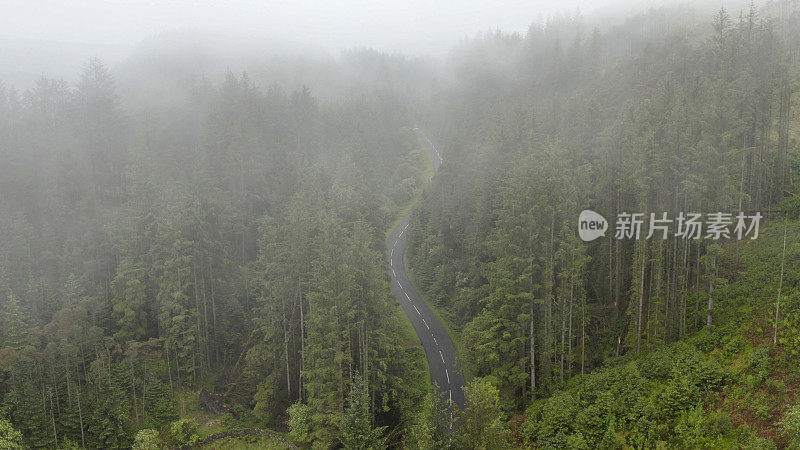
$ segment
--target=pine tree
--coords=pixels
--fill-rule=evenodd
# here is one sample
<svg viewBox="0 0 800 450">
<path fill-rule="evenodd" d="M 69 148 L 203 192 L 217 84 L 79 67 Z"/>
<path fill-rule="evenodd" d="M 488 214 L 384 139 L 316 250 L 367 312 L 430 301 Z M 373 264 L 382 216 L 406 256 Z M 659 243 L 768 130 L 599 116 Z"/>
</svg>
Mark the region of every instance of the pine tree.
<svg viewBox="0 0 800 450">
<path fill-rule="evenodd" d="M 464 388 L 467 407 L 460 415 L 459 441 L 464 448 L 487 449 L 500 449 L 508 447 L 509 432 L 500 405 L 499 391 L 490 382 L 476 377 Z"/>
<path fill-rule="evenodd" d="M 343 413 L 340 426 L 341 439 L 343 446 L 347 449 L 379 449 L 386 448 L 383 436 L 387 427 L 372 428 L 372 424 L 367 387 L 361 376 L 356 374 L 347 399 L 347 406 Z"/>
<path fill-rule="evenodd" d="M 11 450 L 22 450 L 26 447 L 23 442 L 23 436 L 21 432 L 13 428 L 10 422 L 0 418 L 0 448 Z"/>
</svg>

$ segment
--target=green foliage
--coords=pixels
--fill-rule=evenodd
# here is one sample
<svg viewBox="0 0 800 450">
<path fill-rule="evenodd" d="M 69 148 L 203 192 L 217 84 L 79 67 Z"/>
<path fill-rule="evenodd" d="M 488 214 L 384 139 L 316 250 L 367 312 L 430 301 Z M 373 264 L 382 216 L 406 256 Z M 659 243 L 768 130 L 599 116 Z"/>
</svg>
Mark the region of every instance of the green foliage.
<svg viewBox="0 0 800 450">
<path fill-rule="evenodd" d="M 23 436 L 21 432 L 13 428 L 10 422 L 0 418 L 0 448 L 11 450 L 21 450 L 25 448 L 23 441 Z"/>
<path fill-rule="evenodd" d="M 509 431 L 503 412 L 500 407 L 499 390 L 487 380 L 479 378 L 475 378 L 464 387 L 467 407 L 459 416 L 460 424 L 458 439 L 463 447 L 478 449 L 498 449 L 507 448 L 509 444 Z"/>
<path fill-rule="evenodd" d="M 617 450 L 623 448 L 624 440 L 617 433 L 614 426 L 613 420 L 609 420 L 608 424 L 604 433 L 598 444 L 598 450 Z"/>
<path fill-rule="evenodd" d="M 159 440 L 159 433 L 154 429 L 142 429 L 136 433 L 132 447 L 132 450 L 159 450 L 162 446 Z"/>
<path fill-rule="evenodd" d="M 744 440 L 741 445 L 742 450 L 777 450 L 778 447 L 769 439 L 750 433 Z"/>
<path fill-rule="evenodd" d="M 723 11 L 706 31 L 708 39 L 650 36 L 641 51 L 617 55 L 608 35 L 596 31 L 592 37 L 577 37 L 564 49 L 555 36 L 574 25 L 567 19 L 558 33 L 546 26 L 520 38 L 499 34 L 476 39 L 455 53 L 449 70 L 461 82 L 433 108 L 438 139 L 445 143 L 448 158 L 411 222 L 408 253 L 420 286 L 460 331 L 465 363 L 476 375 L 496 380 L 507 413 L 519 412 L 545 396 L 552 408 L 529 406 L 539 424 L 523 426 L 531 443 L 565 446 L 570 438 L 594 447 L 610 427 L 636 445 L 655 445 L 673 436 L 676 422 L 732 378 L 720 364 L 739 362 L 774 307 L 781 250 L 765 218 L 758 240 L 648 239 L 646 226 L 637 242 L 611 236 L 588 243 L 576 242 L 575 219 L 583 208 L 598 211 L 612 222 L 620 212 L 667 213 L 674 219 L 680 211 L 744 211 L 775 207 L 794 216 L 796 149 L 789 136 L 796 133 L 795 121 L 786 115 L 796 88 L 797 71 L 778 55 L 793 44 L 775 31 L 797 29 L 797 18 L 777 24 L 753 8 L 737 22 Z M 786 351 L 793 352 L 796 278 L 784 284 L 779 339 Z M 508 71 L 475 63 L 475 54 L 488 58 L 499 53 L 524 75 L 520 84 L 508 83 Z M 609 368 L 605 362 L 617 355 L 614 365 L 656 352 L 657 358 L 642 357 L 639 367 Z M 754 389 L 775 374 L 765 365 L 753 369 Z M 615 390 L 609 395 L 591 389 L 589 397 L 573 393 L 601 381 Z M 659 350 L 689 337 L 695 349 L 673 353 Z M 680 11 L 674 10 L 657 19 L 645 14 L 641 20 L 682 23 Z M 797 273 L 797 250 L 787 246 L 788 273 Z M 608 375 L 570 380 L 575 374 L 601 370 Z M 674 370 L 682 354 L 693 361 Z M 533 61 L 556 61 L 551 66 L 529 65 Z M 565 387 L 572 399 L 554 392 Z M 629 385 L 614 382 L 611 377 L 622 377 Z M 701 352 L 715 353 L 709 363 Z M 778 112 L 770 99 L 780 98 Z M 752 161 L 771 161 L 757 168 Z M 678 73 L 693 73 L 691 81 Z"/>
<path fill-rule="evenodd" d="M 11 417 L 16 428 L 24 434 L 27 444 L 35 448 L 55 447 L 55 437 L 53 433 L 49 415 L 44 402 L 46 395 L 27 380 L 23 378 L 11 396 L 11 401 L 15 406 Z"/>
<path fill-rule="evenodd" d="M 800 405 L 794 405 L 787 409 L 781 422 L 785 432 L 789 439 L 790 445 L 794 448 L 800 448 Z"/>
<path fill-rule="evenodd" d="M 142 61 L 141 74 L 157 69 L 171 95 L 152 94 L 125 73 L 119 86 L 99 59 L 90 60 L 75 84 L 43 78 L 23 92 L 0 86 L 0 412 L 14 427 L 2 438 L 34 447 L 128 448 L 136 428 L 142 440 L 178 417 L 172 393 L 222 385 L 244 422 L 272 426 L 288 411 L 291 438 L 303 446 L 443 448 L 452 440 L 467 448 L 508 447 L 507 416 L 525 411 L 524 444 L 541 448 L 700 447 L 770 446 L 751 434 L 736 441 L 729 419 L 709 405 L 747 409 L 752 419 L 773 426 L 776 403 L 792 389 L 800 346 L 797 279 L 800 246 L 788 242 L 776 349 L 759 348 L 762 335 L 771 328 L 779 273 L 777 235 L 764 219 L 760 239 L 732 243 L 698 239 L 578 241 L 575 218 L 586 207 L 610 218 L 621 212 L 656 212 L 784 210 L 789 219 L 797 219 L 797 192 L 796 61 L 797 13 L 772 20 L 753 9 L 736 23 L 724 10 L 703 25 L 686 24 L 684 10 L 667 8 L 588 36 L 579 18 L 557 19 L 522 36 L 491 33 L 461 44 L 442 66 L 359 50 L 330 65 L 335 86 L 352 71 L 360 78 L 341 94 L 305 88 L 290 92 L 228 72 L 221 83 L 186 83 L 180 66 Z M 460 364 L 479 377 L 468 388 L 469 401 L 458 435 L 447 435 L 436 398 L 426 395 L 420 348 L 401 331 L 386 277 L 382 238 L 393 211 L 423 190 L 408 231 L 408 255 L 419 283 L 461 340 Z M 432 172 L 410 124 L 425 119 L 447 158 L 429 188 L 423 188 Z M 196 425 L 181 420 L 170 427 L 177 446 L 196 440 Z M 798 236 L 798 224 L 791 221 L 788 236 Z"/>
<path fill-rule="evenodd" d="M 341 436 L 341 442 L 346 449 L 385 449 L 384 436 L 387 427 L 372 428 L 368 392 L 362 378 L 356 375 L 347 400 L 347 406 L 342 416 L 339 428 Z"/>
<path fill-rule="evenodd" d="M 708 418 L 700 407 L 702 395 L 718 387 L 724 378 L 722 369 L 696 349 L 685 344 L 676 344 L 633 361 L 587 375 L 579 380 L 567 390 L 535 403 L 526 411 L 527 421 L 523 431 L 526 442 L 547 447 L 558 447 L 573 442 L 585 442 L 589 447 L 618 448 L 623 444 L 619 432 L 626 436 L 627 445 L 648 446 L 673 439 L 684 440 L 699 428 L 725 428 L 708 439 L 727 439 L 731 427 L 729 418 L 727 428 L 719 424 L 724 419 Z M 696 423 L 701 418 L 706 422 Z"/>
<path fill-rule="evenodd" d="M 779 339 L 779 343 L 784 347 L 789 354 L 796 358 L 800 358 L 800 309 L 797 309 L 788 311 L 780 322 L 781 336 Z M 794 304 L 799 304 L 795 299 Z M 793 303 L 789 303 L 791 306 Z"/>
<path fill-rule="evenodd" d="M 200 442 L 200 436 L 198 435 L 199 425 L 197 422 L 192 419 L 184 418 L 172 422 L 169 426 L 169 438 L 171 445 L 178 447 L 192 446 Z"/>
<path fill-rule="evenodd" d="M 92 413 L 88 430 L 94 445 L 99 448 L 112 449 L 125 448 L 130 446 L 131 430 L 129 419 L 130 410 L 126 397 L 118 386 L 112 385 L 104 388 L 99 397 L 95 399 L 96 403 Z"/>
<path fill-rule="evenodd" d="M 751 356 L 749 364 L 749 368 L 754 377 L 753 382 L 751 382 L 754 386 L 763 383 L 769 375 L 771 371 L 771 364 L 769 355 L 767 349 L 757 349 Z"/>
<path fill-rule="evenodd" d="M 706 411 L 701 407 L 697 407 L 682 414 L 675 426 L 675 438 L 670 441 L 670 445 L 686 448 L 723 448 L 729 446 L 735 436 L 731 436 L 733 431 L 733 426 L 730 418 L 723 413 Z"/>
<path fill-rule="evenodd" d="M 314 431 L 312 417 L 312 409 L 308 406 L 298 402 L 290 406 L 287 410 L 289 417 L 288 423 L 290 431 L 289 435 L 293 442 L 303 445 L 310 445 L 314 439 Z"/>
<path fill-rule="evenodd" d="M 144 404 L 145 418 L 145 426 L 151 427 L 157 429 L 166 423 L 175 420 L 177 416 L 172 399 L 172 393 L 167 385 L 162 381 L 156 379 L 154 380 L 149 380 L 145 386 Z"/>
<path fill-rule="evenodd" d="M 418 404 L 417 411 L 410 419 L 408 429 L 404 434 L 404 448 L 412 448 L 430 450 L 446 447 L 448 441 L 446 419 L 439 409 L 440 401 L 436 394 L 436 391 L 432 391 Z"/>
</svg>

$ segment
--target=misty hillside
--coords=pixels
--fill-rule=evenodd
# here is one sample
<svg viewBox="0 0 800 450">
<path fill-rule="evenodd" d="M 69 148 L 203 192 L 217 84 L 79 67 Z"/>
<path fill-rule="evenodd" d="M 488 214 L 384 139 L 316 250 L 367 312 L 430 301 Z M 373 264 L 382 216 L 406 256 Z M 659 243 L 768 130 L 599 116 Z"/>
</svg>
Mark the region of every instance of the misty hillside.
<svg viewBox="0 0 800 450">
<path fill-rule="evenodd" d="M 110 62 L 90 55 L 78 72 L 20 80 L 35 64 L 21 55 L 1 64 L 0 97 L 0 448 L 174 449 L 181 448 L 509 449 L 514 448 L 800 448 L 800 185 L 800 120 L 798 116 L 800 9 L 791 1 L 726 9 L 680 6 L 643 9 L 622 15 L 567 13 L 531 23 L 524 33 L 492 30 L 459 39 L 444 56 L 419 56 L 355 46 L 336 55 L 287 41 L 237 40 L 212 33 L 172 32 L 155 35 Z M 608 223 L 604 235 L 588 238 L 580 218 L 588 210 Z M 640 213 L 641 236 L 619 231 Z M 707 228 L 688 231 L 690 212 Z"/>
</svg>

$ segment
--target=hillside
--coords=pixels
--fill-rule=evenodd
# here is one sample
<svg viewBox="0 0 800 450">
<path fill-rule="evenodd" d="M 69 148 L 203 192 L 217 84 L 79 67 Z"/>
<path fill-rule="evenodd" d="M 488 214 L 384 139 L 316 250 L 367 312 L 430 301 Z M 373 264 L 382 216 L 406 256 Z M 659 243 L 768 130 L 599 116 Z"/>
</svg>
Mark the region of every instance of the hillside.
<svg viewBox="0 0 800 450">
<path fill-rule="evenodd" d="M 335 57 L 277 41 L 238 40 L 190 30 L 153 36 L 116 66 L 91 57 L 79 73 L 44 75 L 17 88 L 5 79 L 0 86 L 0 448 L 64 449 L 285 448 L 338 449 L 676 448 L 797 448 L 800 434 L 800 4 L 781 0 L 708 14 L 690 6 L 641 7 L 626 15 L 565 13 L 538 20 L 519 16 L 520 2 L 482 5 L 482 12 L 438 5 L 476 30 L 439 58 L 351 47 Z M 403 3 L 390 28 L 345 30 L 357 39 L 367 32 L 417 33 L 423 43 L 444 17 L 430 15 L 431 5 Z M 324 6 L 350 20 L 355 13 L 387 14 L 388 9 L 344 3 Z M 482 32 L 496 7 L 525 25 Z M 260 27 L 262 15 L 289 7 L 283 1 L 246 17 Z M 116 2 L 91 13 L 112 16 L 134 2 Z M 226 14 L 258 7 L 233 0 Z M 4 8 L 4 19 L 24 8 Z M 162 7 L 149 1 L 147 15 Z M 84 29 L 62 18 L 69 30 Z"/>
<path fill-rule="evenodd" d="M 725 285 L 716 290 L 715 326 L 712 331 L 702 329 L 667 347 L 609 360 L 592 373 L 570 379 L 564 389 L 531 405 L 522 416 L 514 418 L 514 435 L 518 443 L 535 443 L 538 448 L 619 448 L 621 444 L 633 447 L 706 448 L 782 448 L 800 437 L 800 373 L 798 369 L 800 353 L 797 275 L 800 271 L 800 224 L 794 219 L 786 222 L 788 241 L 778 346 L 773 344 L 773 330 L 783 238 L 783 222 L 773 223 L 758 240 L 741 246 L 738 267 L 734 246 L 727 246 L 720 260 Z M 704 293 L 700 293 L 701 304 L 705 302 Z"/>
</svg>

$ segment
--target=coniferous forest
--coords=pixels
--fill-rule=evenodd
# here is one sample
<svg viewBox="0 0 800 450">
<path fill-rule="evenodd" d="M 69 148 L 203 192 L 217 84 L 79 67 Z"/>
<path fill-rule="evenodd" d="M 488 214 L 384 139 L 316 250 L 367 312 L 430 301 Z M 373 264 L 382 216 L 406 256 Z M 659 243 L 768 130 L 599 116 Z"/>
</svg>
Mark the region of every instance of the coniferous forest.
<svg viewBox="0 0 800 450">
<path fill-rule="evenodd" d="M 775 1 L 705 14 L 682 5 L 649 9 L 608 25 L 576 12 L 535 22 L 525 34 L 494 31 L 463 39 L 440 59 L 353 48 L 334 58 L 274 57 L 243 70 L 220 63 L 205 73 L 180 44 L 164 51 L 145 46 L 117 65 L 92 57 L 78 74 L 43 75 L 22 89 L 0 80 L 0 449 L 257 448 L 444 449 L 800 448 L 800 7 L 789 1 Z M 465 404 L 445 400 L 419 336 L 393 291 L 386 239 L 409 212 L 404 265 L 420 293 L 455 344 Z M 729 237 L 681 236 L 673 231 L 646 239 L 652 216 L 675 218 L 688 213 L 732 213 Z M 584 209 L 601 213 L 614 229 L 621 214 L 642 213 L 644 218 L 640 239 L 617 238 L 613 230 L 588 243 L 580 238 L 578 217 Z M 762 217 L 757 231 L 738 239 L 734 227 L 737 213 Z"/>
</svg>

